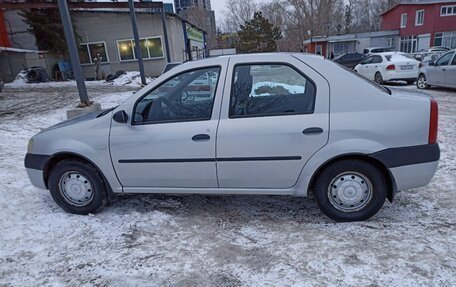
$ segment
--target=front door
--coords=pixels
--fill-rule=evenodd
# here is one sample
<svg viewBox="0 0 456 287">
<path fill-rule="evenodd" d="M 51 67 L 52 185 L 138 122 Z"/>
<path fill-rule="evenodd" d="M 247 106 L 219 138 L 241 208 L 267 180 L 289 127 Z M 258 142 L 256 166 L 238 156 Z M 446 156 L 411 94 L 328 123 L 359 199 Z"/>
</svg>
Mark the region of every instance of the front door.
<svg viewBox="0 0 456 287">
<path fill-rule="evenodd" d="M 454 53 L 455 52 L 448 52 L 440 57 L 440 58 L 436 60 L 433 67 L 431 69 L 433 70 L 427 75 L 428 77 L 428 83 L 431 84 L 440 85 L 444 85 L 445 83 L 445 72 L 449 64 L 453 57 Z"/>
<path fill-rule="evenodd" d="M 453 59 L 450 64 L 450 65 L 447 66 L 445 73 L 445 85 L 451 87 L 455 87 L 456 89 L 456 53 L 454 53 Z"/>
<path fill-rule="evenodd" d="M 303 63 L 291 56 L 287 64 L 281 63 L 271 55 L 249 57 L 251 64 L 246 64 L 244 60 L 230 59 L 220 121 L 217 134 L 217 171 L 220 188 L 259 188 L 286 189 L 294 186 L 307 160 L 327 143 L 329 132 L 329 88 L 327 82 L 318 74 Z"/>
<path fill-rule="evenodd" d="M 110 137 L 110 148 L 112 160 L 118 178 L 122 185 L 127 191 L 134 192 L 131 188 L 140 188 L 157 187 L 217 187 L 215 152 L 216 131 L 219 113 L 213 106 L 216 98 L 221 96 L 221 91 L 217 91 L 217 85 L 222 69 L 219 65 L 208 68 L 203 68 L 182 72 L 170 78 L 136 101 L 133 108 L 133 118 L 131 123 L 118 123 L 113 120 Z"/>
</svg>

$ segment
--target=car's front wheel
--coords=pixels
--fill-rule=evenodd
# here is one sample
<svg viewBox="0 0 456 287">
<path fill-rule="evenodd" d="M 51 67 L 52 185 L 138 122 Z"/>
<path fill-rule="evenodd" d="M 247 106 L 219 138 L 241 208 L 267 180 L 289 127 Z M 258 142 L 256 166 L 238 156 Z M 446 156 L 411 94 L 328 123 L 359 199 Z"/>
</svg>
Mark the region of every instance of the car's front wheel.
<svg viewBox="0 0 456 287">
<path fill-rule="evenodd" d="M 324 214 L 337 221 L 360 221 L 368 219 L 376 214 L 382 207 L 385 201 L 387 193 L 387 183 L 381 171 L 373 165 L 367 162 L 359 160 L 342 160 L 331 164 L 324 168 L 317 179 L 315 186 L 315 192 L 317 203 Z"/>
<path fill-rule="evenodd" d="M 424 74 L 420 74 L 418 77 L 418 78 L 416 82 L 417 88 L 422 89 L 429 89 L 430 87 L 431 86 L 427 84 L 427 79 L 425 75 Z"/>
<path fill-rule="evenodd" d="M 51 195 L 56 203 L 67 212 L 78 214 L 84 214 L 95 213 L 102 209 L 107 204 L 106 189 L 102 176 L 97 169 L 88 163 L 77 160 L 65 160 L 56 164 L 51 170 L 48 183 Z"/>
</svg>

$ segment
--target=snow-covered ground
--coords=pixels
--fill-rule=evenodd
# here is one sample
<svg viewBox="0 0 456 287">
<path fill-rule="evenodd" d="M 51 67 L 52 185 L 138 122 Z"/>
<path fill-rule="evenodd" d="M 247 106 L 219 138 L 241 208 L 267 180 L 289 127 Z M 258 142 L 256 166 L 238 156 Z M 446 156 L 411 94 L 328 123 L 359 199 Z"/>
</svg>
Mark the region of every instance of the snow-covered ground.
<svg viewBox="0 0 456 287">
<path fill-rule="evenodd" d="M 171 196 L 147 195 L 125 196 L 94 216 L 78 216 L 65 213 L 53 201 L 48 191 L 35 188 L 30 185 L 22 164 L 28 139 L 41 129 L 63 120 L 66 109 L 73 107 L 77 98 L 74 84 L 61 87 L 37 85 L 33 88 L 8 86 L 0 97 L 0 286 L 452 286 L 456 286 L 456 91 L 440 89 L 428 91 L 438 100 L 440 107 L 439 138 L 442 154 L 439 170 L 431 183 L 425 187 L 400 193 L 393 204 L 386 203 L 382 211 L 369 221 L 356 223 L 335 223 L 323 216 L 312 198 L 295 198 L 279 196 Z M 132 94 L 132 89 L 103 85 L 89 85 L 89 94 L 106 108 L 115 105 Z"/>
</svg>

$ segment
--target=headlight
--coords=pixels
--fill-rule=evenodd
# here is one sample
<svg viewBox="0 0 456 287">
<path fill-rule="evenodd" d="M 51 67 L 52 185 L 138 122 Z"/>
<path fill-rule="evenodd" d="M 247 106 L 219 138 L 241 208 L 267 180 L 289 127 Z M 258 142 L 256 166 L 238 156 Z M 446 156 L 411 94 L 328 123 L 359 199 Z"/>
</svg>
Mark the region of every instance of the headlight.
<svg viewBox="0 0 456 287">
<path fill-rule="evenodd" d="M 31 138 L 28 143 L 27 149 L 27 153 L 31 153 L 33 148 L 33 138 Z"/>
</svg>

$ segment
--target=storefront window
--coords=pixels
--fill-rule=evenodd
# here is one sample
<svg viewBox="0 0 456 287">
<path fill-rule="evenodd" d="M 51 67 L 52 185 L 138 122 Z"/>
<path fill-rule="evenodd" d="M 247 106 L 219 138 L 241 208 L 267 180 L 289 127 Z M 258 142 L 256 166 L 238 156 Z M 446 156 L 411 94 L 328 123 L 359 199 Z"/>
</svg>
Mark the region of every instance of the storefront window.
<svg viewBox="0 0 456 287">
<path fill-rule="evenodd" d="M 140 43 L 141 55 L 143 59 L 147 59 L 160 58 L 164 56 L 161 38 L 159 37 L 152 37 L 150 38 L 144 38 L 140 39 Z M 134 52 L 134 42 L 133 38 L 128 40 L 122 40 L 117 42 L 118 48 L 119 53 L 121 61 L 137 59 L 137 57 Z"/>
</svg>

